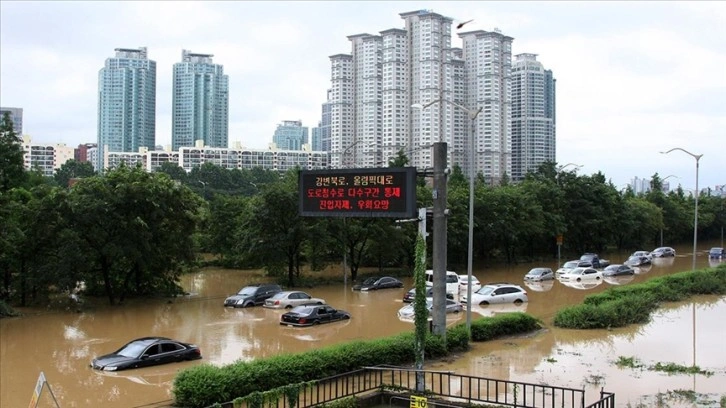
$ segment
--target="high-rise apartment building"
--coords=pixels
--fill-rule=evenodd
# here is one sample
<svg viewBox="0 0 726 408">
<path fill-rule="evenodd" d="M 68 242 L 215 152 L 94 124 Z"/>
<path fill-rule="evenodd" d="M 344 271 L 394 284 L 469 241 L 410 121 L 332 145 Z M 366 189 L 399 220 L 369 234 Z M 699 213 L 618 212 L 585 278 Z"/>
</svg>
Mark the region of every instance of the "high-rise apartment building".
<svg viewBox="0 0 726 408">
<path fill-rule="evenodd" d="M 308 128 L 302 126 L 302 121 L 284 121 L 278 125 L 273 137 L 273 143 L 275 143 L 278 149 L 285 150 L 302 150 L 304 144 L 308 144 Z"/>
<path fill-rule="evenodd" d="M 4 107 L 0 107 L 0 118 L 4 117 L 5 113 L 8 113 L 11 120 L 13 124 L 13 131 L 18 137 L 22 137 L 23 133 L 23 108 Z"/>
<path fill-rule="evenodd" d="M 135 49 L 117 48 L 115 57 L 107 59 L 104 67 L 99 72 L 98 147 L 96 165 L 96 171 L 102 171 L 104 153 L 108 151 L 121 152 L 138 151 L 139 147 L 153 148 L 155 144 L 156 94 L 156 62 L 148 59 L 146 46 Z"/>
<path fill-rule="evenodd" d="M 556 162 L 555 99 L 555 82 L 551 70 L 545 70 L 541 62 L 537 61 L 536 54 L 516 54 L 512 67 L 511 75 L 512 95 L 512 178 L 516 181 L 522 180 L 529 171 L 535 171 L 543 162 Z"/>
<path fill-rule="evenodd" d="M 311 143 L 310 143 L 312 151 L 323 151 L 322 146 L 322 122 L 319 122 L 317 127 L 311 128 Z"/>
<path fill-rule="evenodd" d="M 506 174 L 510 177 L 512 173 L 511 162 L 511 86 L 510 82 L 512 38 L 504 35 L 496 29 L 492 32 L 480 30 L 458 34 L 463 41 L 463 50 L 466 72 L 465 76 L 467 107 L 481 107 L 483 111 L 476 117 L 475 136 L 475 169 L 491 184 L 498 184 Z"/>
<path fill-rule="evenodd" d="M 464 49 L 451 47 L 451 19 L 427 9 L 399 14 L 404 21 L 404 29 L 395 28 L 382 31 L 378 35 L 360 34 L 347 37 L 351 42 L 351 54 L 331 55 L 331 85 L 327 103 L 330 107 L 330 138 L 331 166 L 336 167 L 371 167 L 384 166 L 402 150 L 410 160 L 411 165 L 421 168 L 433 167 L 432 143 L 447 142 L 449 164 L 460 166 L 468 174 L 474 167 L 492 182 L 499 182 L 504 174 L 511 174 L 511 139 L 509 71 L 511 67 L 511 38 L 498 33 L 480 31 L 462 34 Z M 482 106 L 483 112 L 477 117 L 473 142 L 468 111 L 473 111 Z M 475 165 L 468 162 L 470 149 L 475 149 L 477 159 Z"/>
<path fill-rule="evenodd" d="M 173 77 L 172 124 L 172 149 L 176 151 L 181 147 L 188 147 L 195 146 L 195 140 L 203 140 L 205 146 L 214 147 L 228 147 L 228 123 L 229 111 L 228 76 L 224 74 L 222 65 L 212 63 L 213 54 L 199 54 L 186 50 L 182 50 L 182 61 L 174 64 Z"/>
</svg>

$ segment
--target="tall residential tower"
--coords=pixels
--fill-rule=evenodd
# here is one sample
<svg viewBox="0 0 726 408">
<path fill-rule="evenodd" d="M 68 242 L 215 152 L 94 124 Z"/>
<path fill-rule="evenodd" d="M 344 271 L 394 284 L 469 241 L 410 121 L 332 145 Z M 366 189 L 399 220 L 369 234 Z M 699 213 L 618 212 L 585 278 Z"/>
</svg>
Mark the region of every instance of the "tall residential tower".
<svg viewBox="0 0 726 408">
<path fill-rule="evenodd" d="M 479 31 L 461 34 L 464 48 L 451 47 L 452 19 L 428 10 L 400 13 L 405 28 L 394 28 L 382 31 L 378 35 L 360 34 L 349 36 L 352 54 L 331 55 L 331 85 L 327 103 L 330 107 L 330 138 L 331 166 L 336 167 L 383 167 L 401 151 L 410 159 L 411 165 L 421 168 L 433 167 L 432 143 L 447 142 L 449 164 L 460 166 L 466 174 L 481 173 L 492 183 L 499 183 L 505 174 L 511 174 L 510 68 L 512 38 L 497 32 Z M 484 110 L 476 119 L 473 138 L 468 111 L 474 111 L 480 107 Z M 474 148 L 476 163 L 469 163 L 469 153 Z"/>
<path fill-rule="evenodd" d="M 516 182 L 522 180 L 528 171 L 535 171 L 543 162 L 556 162 L 555 94 L 555 80 L 550 70 L 545 70 L 540 62 L 536 58 L 536 54 L 517 54 L 512 67 L 512 177 Z"/>
<path fill-rule="evenodd" d="M 228 147 L 228 119 L 229 115 L 228 88 L 228 76 L 223 74 L 223 66 L 212 62 L 213 54 L 199 54 L 186 50 L 182 50 L 182 61 L 174 64 L 173 77 L 172 124 L 172 148 L 175 152 L 181 147 L 193 147 L 196 140 L 203 140 L 206 147 Z"/>
<path fill-rule="evenodd" d="M 115 57 L 107 59 L 104 67 L 99 72 L 98 138 L 98 153 L 96 163 L 96 171 L 103 171 L 104 153 L 109 151 L 116 152 L 135 152 L 141 147 L 153 149 L 155 145 L 156 93 L 156 62 L 148 59 L 146 46 L 135 49 L 117 48 Z"/>
<path fill-rule="evenodd" d="M 273 136 L 273 143 L 275 143 L 278 149 L 285 150 L 303 150 L 303 145 L 308 144 L 308 127 L 303 127 L 301 121 L 286 121 L 278 125 Z"/>
</svg>

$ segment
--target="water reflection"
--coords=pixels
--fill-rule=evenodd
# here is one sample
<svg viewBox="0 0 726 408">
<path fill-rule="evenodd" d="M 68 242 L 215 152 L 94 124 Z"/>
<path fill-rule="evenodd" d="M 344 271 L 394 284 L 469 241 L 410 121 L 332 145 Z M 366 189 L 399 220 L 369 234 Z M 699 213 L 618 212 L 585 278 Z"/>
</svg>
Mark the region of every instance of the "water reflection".
<svg viewBox="0 0 726 408">
<path fill-rule="evenodd" d="M 349 285 L 304 288 L 307 292 L 351 313 L 352 320 L 311 328 L 288 328 L 278 324 L 282 311 L 262 308 L 232 309 L 223 307 L 223 298 L 249 283 L 269 281 L 263 271 L 211 270 L 183 276 L 182 286 L 191 294 L 169 303 L 165 300 L 130 301 L 123 307 L 98 306 L 83 313 L 50 313 L 26 310 L 30 314 L 20 318 L 0 319 L 0 407 L 26 407 L 40 371 L 44 372 L 62 407 L 96 406 L 129 408 L 169 399 L 172 380 L 180 369 L 206 363 L 221 365 L 237 361 L 310 350 L 354 340 L 377 338 L 414 330 L 413 324 L 399 320 L 397 314 L 405 289 L 384 290 L 370 293 L 352 292 Z M 726 380 L 726 349 L 721 344 L 726 335 L 724 325 L 719 323 L 726 312 L 726 301 L 707 297 L 682 305 L 686 310 L 666 305 L 657 311 L 650 324 L 611 330 L 563 330 L 550 326 L 553 316 L 562 306 L 580 303 L 587 296 L 610 288 L 612 283 L 582 290 L 552 281 L 537 283 L 527 282 L 529 302 L 521 305 L 494 305 L 473 308 L 473 318 L 504 312 L 503 307 L 523 311 L 543 320 L 547 330 L 534 336 L 476 344 L 467 356 L 450 363 L 440 362 L 426 367 L 434 370 L 438 365 L 466 374 L 577 387 L 591 375 L 604 375 L 604 389 L 617 392 L 619 401 L 627 401 L 668 389 L 695 389 L 699 392 L 716 392 Z M 159 335 L 199 344 L 204 359 L 107 375 L 88 368 L 91 357 L 113 351 L 131 339 L 149 335 Z M 643 373 L 617 369 L 611 363 L 618 355 L 638 357 L 651 364 L 659 361 L 690 365 L 693 359 L 703 368 L 715 371 L 715 376 L 684 382 L 681 375 L 666 379 L 659 373 Z M 490 268 L 477 268 L 473 271 L 483 284 L 494 282 L 522 282 L 522 275 L 539 263 Z M 633 275 L 631 284 L 691 268 L 691 257 L 686 255 L 673 258 L 659 258 L 646 274 Z M 710 265 L 706 256 L 698 256 L 699 267 Z M 692 329 L 693 307 L 696 311 L 695 338 Z M 412 278 L 403 278 L 406 289 L 413 285 Z M 591 395 L 600 389 L 589 385 Z M 458 323 L 462 322 L 464 313 L 459 313 Z"/>
<path fill-rule="evenodd" d="M 560 281 L 561 284 L 567 287 L 580 290 L 589 290 L 594 288 L 602 284 L 603 280 L 599 279 L 598 280 L 586 281 L 576 282 L 564 281 Z"/>
<path fill-rule="evenodd" d="M 627 284 L 631 282 L 635 279 L 635 275 L 621 275 L 619 276 L 603 276 L 603 280 L 609 284 L 617 286 Z"/>
<path fill-rule="evenodd" d="M 550 280 L 546 281 L 541 281 L 537 282 L 531 281 L 524 281 L 524 285 L 528 288 L 534 291 L 539 292 L 545 292 L 549 291 L 553 288 L 554 284 L 554 280 Z"/>
<path fill-rule="evenodd" d="M 499 314 L 505 313 L 520 312 L 527 312 L 529 302 L 524 302 L 516 305 L 515 303 L 507 304 L 473 305 L 471 306 L 472 313 L 476 313 L 482 316 L 487 317 L 493 317 Z"/>
</svg>

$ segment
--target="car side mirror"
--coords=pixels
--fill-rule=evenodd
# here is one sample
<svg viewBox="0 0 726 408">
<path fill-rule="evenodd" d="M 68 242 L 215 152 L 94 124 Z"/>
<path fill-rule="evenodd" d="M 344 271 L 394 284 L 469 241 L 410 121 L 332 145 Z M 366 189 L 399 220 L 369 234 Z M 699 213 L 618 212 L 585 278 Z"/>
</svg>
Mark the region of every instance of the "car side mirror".
<svg viewBox="0 0 726 408">
<path fill-rule="evenodd" d="M 143 360 L 145 360 L 149 358 L 149 354 L 143 354 L 140 359 Z"/>
</svg>

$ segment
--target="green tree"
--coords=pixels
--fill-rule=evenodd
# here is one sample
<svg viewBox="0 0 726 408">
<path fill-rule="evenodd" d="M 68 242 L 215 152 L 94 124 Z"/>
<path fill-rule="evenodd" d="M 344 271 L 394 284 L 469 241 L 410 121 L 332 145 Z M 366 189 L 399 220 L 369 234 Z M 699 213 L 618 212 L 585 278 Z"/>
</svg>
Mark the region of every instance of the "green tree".
<svg viewBox="0 0 726 408">
<path fill-rule="evenodd" d="M 81 162 L 71 159 L 61 165 L 55 172 L 54 178 L 58 186 L 65 188 L 67 188 L 71 179 L 89 177 L 96 175 L 93 166 L 90 162 Z"/>
<path fill-rule="evenodd" d="M 307 226 L 305 221 L 298 213 L 297 171 L 290 170 L 280 181 L 265 187 L 261 194 L 254 197 L 250 203 L 251 208 L 238 231 L 240 243 L 248 255 L 265 266 L 269 273 L 280 276 L 286 270 L 288 286 L 294 286 L 295 278 L 300 272 L 302 251 L 307 235 Z"/>
<path fill-rule="evenodd" d="M 89 256 L 86 262 L 78 267 L 84 270 L 88 289 L 104 293 L 112 304 L 123 301 L 129 295 L 175 294 L 180 292 L 178 280 L 184 266 L 195 259 L 193 233 L 196 229 L 202 204 L 198 196 L 163 173 L 148 173 L 139 168 L 122 166 L 105 174 L 81 180 L 70 191 L 67 216 L 74 227 L 83 252 Z"/>
<path fill-rule="evenodd" d="M 162 163 L 160 167 L 156 171 L 169 175 L 172 179 L 182 183 L 186 183 L 188 176 L 185 170 L 180 166 L 176 163 L 171 161 L 167 161 Z"/>
<path fill-rule="evenodd" d="M 22 185 L 26 179 L 26 175 L 24 167 L 23 151 L 20 136 L 16 134 L 13 128 L 13 123 L 10 117 L 9 112 L 5 112 L 0 122 L 0 192 L 4 192 L 14 187 Z"/>
</svg>

